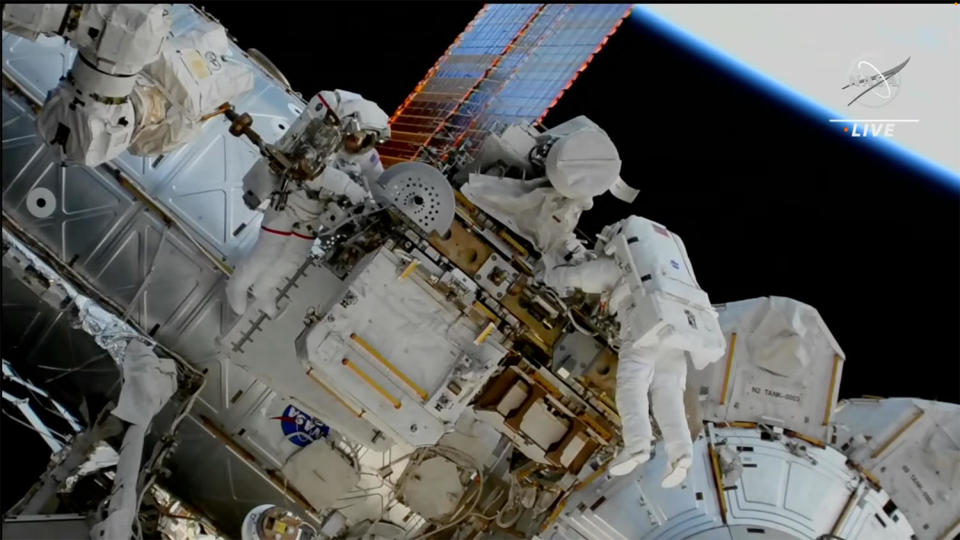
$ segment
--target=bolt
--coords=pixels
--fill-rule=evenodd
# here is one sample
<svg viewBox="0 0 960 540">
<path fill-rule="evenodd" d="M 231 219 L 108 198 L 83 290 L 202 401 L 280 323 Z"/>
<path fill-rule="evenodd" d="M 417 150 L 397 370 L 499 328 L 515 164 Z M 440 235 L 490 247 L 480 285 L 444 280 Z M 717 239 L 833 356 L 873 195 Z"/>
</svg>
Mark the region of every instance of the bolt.
<svg viewBox="0 0 960 540">
<path fill-rule="evenodd" d="M 335 317 L 331 314 L 332 315 L 328 315 L 327 320 L 329 322 L 333 322 L 335 321 Z"/>
<path fill-rule="evenodd" d="M 412 424 L 410 427 L 410 431 L 414 433 L 418 431 L 418 427 L 416 424 Z"/>
</svg>

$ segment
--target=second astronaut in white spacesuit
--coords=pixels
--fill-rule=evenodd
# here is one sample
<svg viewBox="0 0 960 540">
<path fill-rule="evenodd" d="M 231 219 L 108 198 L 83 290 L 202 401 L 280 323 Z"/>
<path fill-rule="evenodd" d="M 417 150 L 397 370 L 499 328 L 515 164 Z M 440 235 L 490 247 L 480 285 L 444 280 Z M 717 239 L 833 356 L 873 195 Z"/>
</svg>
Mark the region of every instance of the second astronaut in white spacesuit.
<svg viewBox="0 0 960 540">
<path fill-rule="evenodd" d="M 370 197 L 370 186 L 384 170 L 374 145 L 389 137 L 388 116 L 374 103 L 354 93 L 338 90 L 322 92 L 308 103 L 307 110 L 289 130 L 295 131 L 309 111 L 329 105 L 341 122 L 346 133 L 341 146 L 332 156 L 325 157 L 326 165 L 322 172 L 290 192 L 281 211 L 273 204 L 265 211 L 260 234 L 252 252 L 238 266 L 227 283 L 226 296 L 231 309 L 238 314 L 246 312 L 248 290 L 260 303 L 260 309 L 270 317 L 277 316 L 278 307 L 274 301 L 276 287 L 302 264 L 309 252 L 319 231 L 339 221 L 344 215 L 344 206 L 361 204 Z M 267 182 L 279 184 L 279 180 L 273 177 L 265 160 L 260 160 L 250 172 L 268 178 Z M 282 138 L 277 144 L 282 147 L 285 142 Z M 301 136 L 291 132 L 292 137 Z"/>
<path fill-rule="evenodd" d="M 604 229 L 598 241 L 601 257 L 577 264 L 547 268 L 543 278 L 545 283 L 563 293 L 576 288 L 588 293 L 602 293 L 609 312 L 615 314 L 620 325 L 616 401 L 621 421 L 624 447 L 608 469 L 612 475 L 625 475 L 651 457 L 652 430 L 649 419 L 650 404 L 662 434 L 669 463 L 668 471 L 662 482 L 663 487 L 673 487 L 683 482 L 692 463 L 692 441 L 686 418 L 683 399 L 688 357 L 698 370 L 720 358 L 725 348 L 725 340 L 707 296 L 698 286 L 682 241 L 659 224 L 636 216 L 631 216 Z"/>
</svg>

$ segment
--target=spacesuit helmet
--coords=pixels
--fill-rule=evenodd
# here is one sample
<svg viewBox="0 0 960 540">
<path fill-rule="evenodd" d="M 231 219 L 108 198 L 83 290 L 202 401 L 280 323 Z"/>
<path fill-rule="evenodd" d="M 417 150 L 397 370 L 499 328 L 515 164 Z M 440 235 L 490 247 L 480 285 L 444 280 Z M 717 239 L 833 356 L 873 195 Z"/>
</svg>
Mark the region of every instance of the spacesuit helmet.
<svg viewBox="0 0 960 540">
<path fill-rule="evenodd" d="M 358 128 L 349 129 L 350 125 L 348 123 L 348 129 L 344 138 L 343 145 L 344 150 L 352 154 L 358 154 L 366 152 L 377 144 L 385 141 L 378 137 L 378 133 L 373 131 L 357 129 Z"/>
<path fill-rule="evenodd" d="M 374 102 L 367 100 L 356 94 L 338 91 L 342 97 L 338 112 L 344 133 L 343 149 L 348 153 L 357 154 L 367 152 L 377 144 L 383 143 L 390 138 L 389 116 Z"/>
</svg>

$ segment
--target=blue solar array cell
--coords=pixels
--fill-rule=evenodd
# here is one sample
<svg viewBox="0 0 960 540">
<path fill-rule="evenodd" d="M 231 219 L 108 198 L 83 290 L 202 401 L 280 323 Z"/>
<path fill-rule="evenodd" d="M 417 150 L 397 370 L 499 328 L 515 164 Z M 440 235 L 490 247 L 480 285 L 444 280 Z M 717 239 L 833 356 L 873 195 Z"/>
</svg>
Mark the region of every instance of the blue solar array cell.
<svg viewBox="0 0 960 540">
<path fill-rule="evenodd" d="M 479 20 L 475 21 L 472 29 L 465 33 L 459 44 L 451 51 L 451 55 L 499 55 L 539 8 L 539 4 L 491 4 L 486 6 L 484 14 Z"/>
<path fill-rule="evenodd" d="M 553 5 L 545 7 L 510 51 L 488 77 L 502 86 L 496 101 L 501 103 L 520 98 L 540 97 L 540 103 L 528 100 L 489 109 L 486 114 L 505 114 L 518 117 L 529 116 L 538 117 L 542 112 L 535 109 L 549 104 L 611 29 L 612 23 L 623 17 L 626 5 Z M 475 45 L 491 24 L 499 24 L 502 28 L 519 30 L 536 6 L 525 6 L 518 18 L 517 6 L 498 5 L 474 27 L 476 31 L 465 38 L 457 50 L 464 50 L 464 43 Z M 505 47 L 509 39 L 501 37 L 495 47 Z M 544 84 L 529 84 L 530 79 Z"/>
<path fill-rule="evenodd" d="M 606 6 L 579 5 L 575 6 L 556 6 L 555 13 L 545 10 L 528 32 L 530 39 L 537 41 L 532 50 L 517 50 L 518 55 L 523 55 L 522 62 L 509 79 L 484 113 L 485 118 L 476 123 L 478 128 L 497 123 L 529 122 L 539 118 L 609 32 L 613 23 L 621 18 L 626 10 L 626 5 Z M 542 20 L 549 30 L 541 31 L 538 25 Z"/>
<path fill-rule="evenodd" d="M 397 139 L 396 152 L 382 152 L 383 157 L 396 160 L 415 158 L 420 152 L 414 145 L 424 144 L 444 152 L 453 144 L 466 141 L 468 153 L 490 132 L 498 132 L 511 123 L 529 123 L 541 118 L 628 11 L 629 4 L 598 5 L 556 4 L 493 4 L 485 6 L 446 55 L 436 65 L 420 90 L 405 103 L 394 117 L 392 125 Z"/>
<path fill-rule="evenodd" d="M 503 89 L 507 81 L 517 73 L 527 60 L 533 50 L 542 43 L 562 14 L 570 10 L 570 6 L 563 4 L 543 5 L 535 19 L 530 22 L 521 35 L 517 36 L 510 50 L 495 64 L 490 64 L 493 68 L 484 81 L 480 83 L 475 93 L 470 96 L 469 102 L 483 105 L 478 117 L 463 125 L 471 127 L 471 133 L 479 127 L 486 129 L 489 123 L 486 118 L 490 104 Z"/>
<path fill-rule="evenodd" d="M 554 27 L 531 53 L 522 66 L 504 86 L 485 114 L 509 123 L 531 121 L 540 117 L 610 31 L 614 22 L 622 18 L 627 9 L 627 5 L 571 5 L 554 23 Z"/>
</svg>

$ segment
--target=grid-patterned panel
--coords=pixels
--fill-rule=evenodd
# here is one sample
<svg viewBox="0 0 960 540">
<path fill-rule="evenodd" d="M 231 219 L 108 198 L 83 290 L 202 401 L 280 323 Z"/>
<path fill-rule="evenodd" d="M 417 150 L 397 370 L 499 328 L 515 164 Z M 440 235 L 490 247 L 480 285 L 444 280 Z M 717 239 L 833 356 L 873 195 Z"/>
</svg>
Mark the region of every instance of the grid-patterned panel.
<svg viewBox="0 0 960 540">
<path fill-rule="evenodd" d="M 465 141 L 468 151 L 474 149 L 486 134 L 497 131 L 512 123 L 533 122 L 539 120 L 560 97 L 629 12 L 630 4 L 497 4 L 484 7 L 391 118 L 393 139 L 379 149 L 385 165 L 420 158 L 426 146 L 434 155 L 441 155 Z"/>
<path fill-rule="evenodd" d="M 523 27 L 527 21 L 541 7 L 535 4 L 495 4 L 485 6 L 478 16 L 482 17 L 473 28 L 472 32 L 466 33 L 452 51 L 452 55 L 500 55 L 505 47 Z"/>
<path fill-rule="evenodd" d="M 450 120 L 460 117 L 470 118 L 479 111 L 473 104 L 465 103 L 465 99 L 477 85 L 539 8 L 536 4 L 518 5 L 486 5 L 477 15 L 394 115 L 391 121 L 392 139 L 379 150 L 387 166 L 395 162 L 413 159 L 420 147 Z"/>
<path fill-rule="evenodd" d="M 465 137 L 475 144 L 498 126 L 539 120 L 571 84 L 593 56 L 605 43 L 607 38 L 626 14 L 626 8 L 621 5 L 596 5 L 584 4 L 567 6 L 565 10 L 552 18 L 550 28 L 526 57 L 521 67 L 515 71 Z"/>
</svg>

